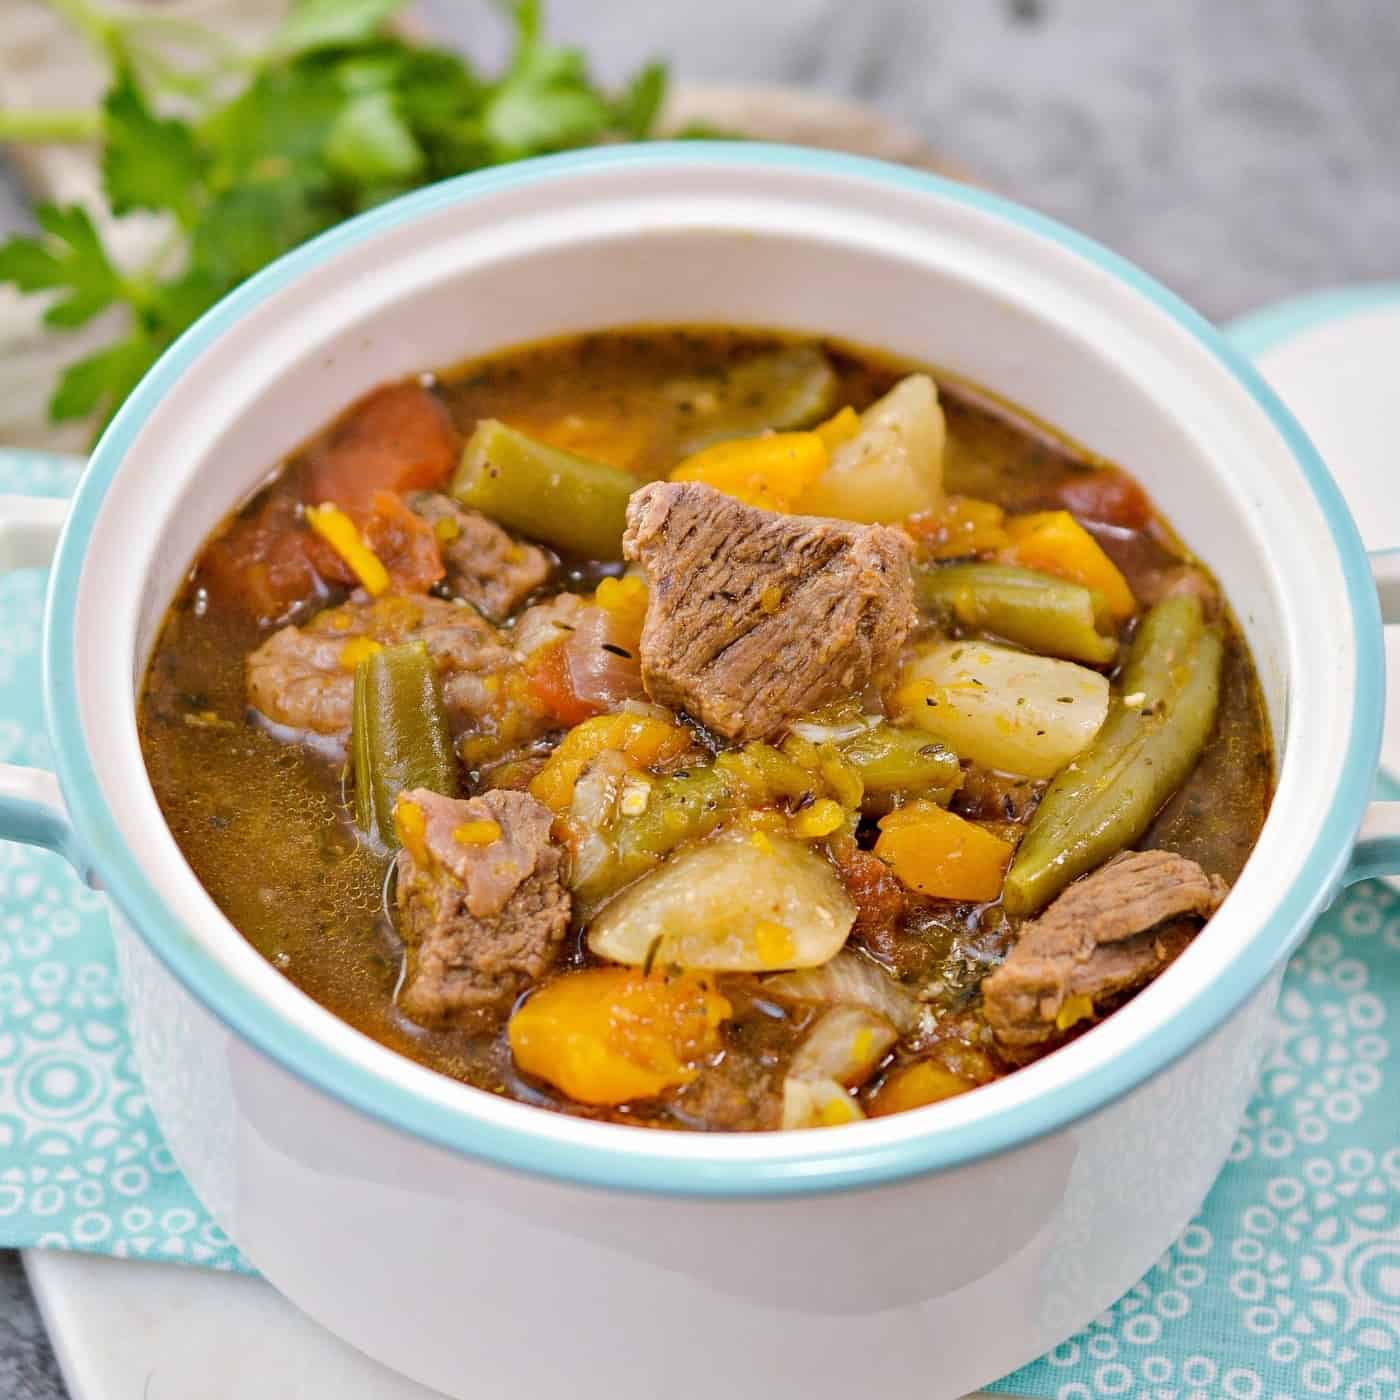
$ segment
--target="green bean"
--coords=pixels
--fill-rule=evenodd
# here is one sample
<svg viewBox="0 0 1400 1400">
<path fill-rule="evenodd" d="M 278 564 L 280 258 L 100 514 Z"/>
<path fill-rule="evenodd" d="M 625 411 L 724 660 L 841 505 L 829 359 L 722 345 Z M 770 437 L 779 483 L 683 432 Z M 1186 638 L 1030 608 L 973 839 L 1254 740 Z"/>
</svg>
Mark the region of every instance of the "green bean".
<svg viewBox="0 0 1400 1400">
<path fill-rule="evenodd" d="M 1002 900 L 1009 913 L 1024 916 L 1038 911 L 1080 874 L 1095 868 L 1139 839 L 1166 800 L 1190 774 L 1211 731 L 1218 699 L 1224 642 L 1218 629 L 1205 626 L 1199 598 L 1185 595 L 1165 599 L 1146 615 L 1133 642 L 1108 717 L 1087 750 L 1054 779 L 1030 824 L 1006 878 Z"/>
<path fill-rule="evenodd" d="M 888 809 L 888 799 L 896 795 L 926 798 L 945 806 L 961 783 L 961 769 L 957 755 L 922 730 L 883 723 L 837 745 L 839 752 L 860 774 L 864 782 L 868 806 L 883 812 Z"/>
<path fill-rule="evenodd" d="M 458 771 L 434 662 L 422 641 L 386 647 L 363 658 L 355 668 L 351 741 L 357 825 L 369 836 L 389 848 L 396 846 L 392 816 L 395 800 L 401 791 L 421 786 L 448 796 L 457 795 Z"/>
<path fill-rule="evenodd" d="M 642 482 L 631 473 L 539 442 L 493 418 L 480 421 L 466 444 L 450 489 L 456 499 L 517 531 L 568 552 L 595 559 L 619 559 L 628 497 Z"/>
<path fill-rule="evenodd" d="M 816 346 L 798 344 L 755 356 L 726 371 L 722 378 L 695 377 L 673 382 L 666 387 L 670 399 L 687 405 L 689 427 L 678 439 L 674 449 L 681 458 L 716 442 L 752 436 L 765 431 L 802 428 L 820 420 L 834 410 L 839 383 L 826 354 Z"/>
<path fill-rule="evenodd" d="M 1095 622 L 1108 616 L 1101 596 L 1081 585 L 1039 571 L 995 563 L 965 563 L 921 570 L 916 577 L 920 605 L 929 610 L 948 609 L 961 624 L 990 632 L 1036 652 L 1098 665 L 1111 661 L 1117 652 L 1117 640 L 1098 631 Z"/>
</svg>

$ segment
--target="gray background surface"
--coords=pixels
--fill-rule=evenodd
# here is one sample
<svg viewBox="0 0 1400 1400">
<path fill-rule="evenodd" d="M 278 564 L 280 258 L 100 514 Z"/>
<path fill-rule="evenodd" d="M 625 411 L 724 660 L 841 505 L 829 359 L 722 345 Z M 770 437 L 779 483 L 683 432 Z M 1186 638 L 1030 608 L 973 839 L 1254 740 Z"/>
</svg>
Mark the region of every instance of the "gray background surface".
<svg viewBox="0 0 1400 1400">
<path fill-rule="evenodd" d="M 666 56 L 684 77 L 792 83 L 871 103 L 909 124 L 986 184 L 1088 232 L 1142 265 L 1211 316 L 1223 319 L 1275 299 L 1349 281 L 1400 278 L 1400 2 L 1391 0 L 951 0 L 552 0 L 552 31 L 587 45 L 601 77 L 617 78 L 650 56 Z M 65 1392 L 14 1255 L 0 1254 L 0 1396 L 10 1400 L 58 1400 Z M 422 0 L 419 9 L 429 24 L 487 58 L 497 51 L 495 28 L 481 0 Z M 0 232 L 24 222 L 23 196 L 0 162 Z"/>
</svg>

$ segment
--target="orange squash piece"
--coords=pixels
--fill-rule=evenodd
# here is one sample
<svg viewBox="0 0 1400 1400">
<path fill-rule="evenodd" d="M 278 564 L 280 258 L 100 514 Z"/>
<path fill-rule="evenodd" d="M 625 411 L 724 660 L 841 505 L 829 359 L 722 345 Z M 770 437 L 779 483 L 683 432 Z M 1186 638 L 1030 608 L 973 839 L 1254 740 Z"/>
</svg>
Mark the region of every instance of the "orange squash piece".
<svg viewBox="0 0 1400 1400">
<path fill-rule="evenodd" d="M 888 1076 L 871 1097 L 867 1107 L 870 1116 L 882 1116 L 906 1111 L 941 1101 L 968 1091 L 977 1085 L 946 1068 L 928 1061 L 921 1061 L 896 1070 Z"/>
<path fill-rule="evenodd" d="M 916 801 L 887 815 L 879 823 L 881 833 L 873 849 L 876 856 L 887 862 L 906 886 L 933 897 L 980 902 L 997 898 L 1014 848 L 977 825 L 926 801 Z"/>
<path fill-rule="evenodd" d="M 778 511 L 789 511 L 801 495 L 823 474 L 828 462 L 827 444 L 818 432 L 790 432 L 717 443 L 694 455 L 672 471 L 670 480 L 680 482 L 701 482 L 753 506 Z"/>
<path fill-rule="evenodd" d="M 1004 526 L 1010 543 L 998 553 L 1002 561 L 1069 579 L 1101 594 L 1109 611 L 1117 622 L 1125 620 L 1137 611 L 1136 601 L 1124 576 L 1095 539 L 1068 511 L 1048 511 L 1008 518 Z"/>
<path fill-rule="evenodd" d="M 933 559 L 953 559 L 986 554 L 1007 547 L 1008 536 L 1004 526 L 1005 514 L 1002 508 L 994 503 L 977 498 L 949 495 L 940 510 L 911 517 L 905 526 L 915 539 L 922 557 Z"/>
<path fill-rule="evenodd" d="M 651 1097 L 696 1078 L 699 1061 L 719 1048 L 718 1028 L 733 1008 L 704 978 L 689 973 L 667 977 L 622 967 L 597 967 L 564 974 L 529 997 L 513 1014 L 507 1031 L 512 1053 L 521 1069 L 552 1084 L 579 1102 L 609 1106 Z"/>
</svg>

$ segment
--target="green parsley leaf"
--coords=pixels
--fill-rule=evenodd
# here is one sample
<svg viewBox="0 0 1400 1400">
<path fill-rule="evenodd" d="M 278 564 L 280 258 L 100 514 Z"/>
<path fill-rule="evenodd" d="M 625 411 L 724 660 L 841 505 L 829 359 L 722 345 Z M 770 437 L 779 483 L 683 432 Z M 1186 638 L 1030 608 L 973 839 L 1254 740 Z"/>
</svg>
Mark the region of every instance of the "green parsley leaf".
<svg viewBox="0 0 1400 1400">
<path fill-rule="evenodd" d="M 196 196 L 203 173 L 203 161 L 190 126 L 179 120 L 157 118 L 148 107 L 129 70 L 121 71 L 104 104 L 106 141 L 102 157 L 103 185 L 113 212 L 120 215 L 138 209 L 170 211 L 186 229 L 193 222 Z"/>
<path fill-rule="evenodd" d="M 635 75 L 614 105 L 614 121 L 626 138 L 633 141 L 644 141 L 651 135 L 666 96 L 668 84 L 668 71 L 663 63 L 651 63 L 643 68 Z"/>
<path fill-rule="evenodd" d="M 114 413 L 164 348 L 139 329 L 120 341 L 69 365 L 64 371 L 49 405 L 50 416 L 55 422 L 84 417 L 100 408 L 107 414 Z"/>
<path fill-rule="evenodd" d="M 596 86 L 579 49 L 546 42 L 540 0 L 494 0 L 514 29 L 513 55 L 501 78 L 486 82 L 460 56 L 384 32 L 402 0 L 293 0 L 287 18 L 261 52 L 245 57 L 226 41 L 191 24 L 181 30 L 190 54 L 178 60 L 151 45 L 142 20 L 97 0 L 61 8 L 112 66 L 111 86 L 101 111 L 102 169 L 112 211 L 150 210 L 173 215 L 184 238 L 153 266 L 127 274 L 109 258 L 87 213 L 77 206 L 38 210 L 40 233 L 0 243 L 0 282 L 50 297 L 45 318 L 55 327 L 79 326 L 110 307 L 124 307 L 129 319 L 124 339 L 68 367 L 50 405 L 56 418 L 113 412 L 143 371 L 188 324 L 237 284 L 292 247 L 350 215 L 422 183 L 532 155 L 613 139 L 646 139 L 655 127 L 667 91 L 665 67 L 649 64 L 615 96 Z M 180 118 L 161 112 L 150 93 L 169 94 L 181 103 Z"/>
<path fill-rule="evenodd" d="M 563 149 L 598 139 L 607 131 L 611 116 L 609 104 L 590 81 L 581 53 L 576 49 L 537 44 L 524 49 L 505 78 L 491 91 L 481 125 L 499 160 L 504 161 L 535 153 Z"/>
<path fill-rule="evenodd" d="M 269 42 L 266 52 L 269 59 L 283 59 L 318 49 L 351 45 L 372 37 L 388 17 L 402 6 L 404 0 L 298 0 Z"/>
<path fill-rule="evenodd" d="M 370 91 L 355 97 L 343 107 L 328 135 L 325 147 L 325 158 L 337 172 L 365 185 L 381 181 L 406 181 L 422 168 L 426 157 L 399 112 L 393 96 L 386 91 Z"/>
<path fill-rule="evenodd" d="M 288 250 L 339 221 L 344 212 L 312 188 L 294 179 L 247 182 L 216 195 L 191 234 L 190 263 L 213 281 L 230 288 Z"/>
<path fill-rule="evenodd" d="M 325 143 L 347 97 L 332 68 L 308 59 L 261 73 L 242 94 L 205 121 L 201 134 L 216 158 L 208 179 L 215 188 L 224 189 L 249 179 L 274 180 L 293 176 L 312 185 L 329 183 L 322 159 Z"/>
<path fill-rule="evenodd" d="M 44 314 L 45 323 L 58 327 L 77 327 L 106 309 L 122 296 L 123 282 L 109 261 L 88 213 L 78 204 L 60 207 L 48 203 L 35 210 L 44 237 L 16 235 L 0 246 L 0 282 L 11 281 L 23 292 L 56 290 L 67 294 L 53 301 Z"/>
</svg>

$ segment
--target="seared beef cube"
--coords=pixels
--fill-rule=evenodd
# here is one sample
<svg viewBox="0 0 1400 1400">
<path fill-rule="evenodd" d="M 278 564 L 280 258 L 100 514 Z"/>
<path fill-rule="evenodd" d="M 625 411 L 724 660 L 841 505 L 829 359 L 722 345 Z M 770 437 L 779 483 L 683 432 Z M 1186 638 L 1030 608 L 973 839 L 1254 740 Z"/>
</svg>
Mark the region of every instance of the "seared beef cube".
<svg viewBox="0 0 1400 1400">
<path fill-rule="evenodd" d="M 421 492 L 408 497 L 409 507 L 433 525 L 446 573 L 446 585 L 453 594 L 474 606 L 494 622 L 501 622 L 511 615 L 528 596 L 545 582 L 553 567 L 551 556 L 535 545 L 516 541 L 507 531 L 481 513 L 463 507 L 441 493 Z"/>
<path fill-rule="evenodd" d="M 769 738 L 795 719 L 836 698 L 859 691 L 892 667 L 915 617 L 909 547 L 904 534 L 886 527 L 774 513 L 751 507 L 700 483 L 653 483 L 634 493 L 629 504 L 623 554 L 644 566 L 651 586 L 641 649 L 643 682 L 654 701 L 687 710 L 720 735 L 737 740 Z"/>
<path fill-rule="evenodd" d="M 509 668 L 514 660 L 493 629 L 469 606 L 426 596 L 388 596 L 372 601 L 358 598 L 318 614 L 303 627 L 285 626 L 247 657 L 247 685 L 250 704 L 270 720 L 296 730 L 346 739 L 351 725 L 355 648 L 346 646 L 362 638 L 385 644 L 422 639 L 434 659 L 442 682 L 444 703 L 454 732 L 464 732 L 493 710 L 493 678 Z"/>
<path fill-rule="evenodd" d="M 553 965 L 568 927 L 571 899 L 563 881 L 563 851 L 550 840 L 551 812 L 522 791 L 493 790 L 467 800 L 450 799 L 421 788 L 401 794 L 400 803 L 413 803 L 423 816 L 421 833 L 409 836 L 397 858 L 397 898 L 400 934 L 410 950 L 408 973 L 398 1001 L 407 1015 L 426 1024 L 476 1019 L 487 1013 L 502 1013 Z"/>
<path fill-rule="evenodd" d="M 1001 1046 L 1014 1050 L 1041 1045 L 1062 1029 L 1057 1020 L 1071 998 L 1086 998 L 1092 1005 L 1146 983 L 1181 953 L 1194 936 L 1198 923 L 1213 914 L 1229 889 L 1219 876 L 1208 876 L 1197 863 L 1169 851 L 1125 852 L 1067 888 L 1039 917 L 1023 925 L 1007 960 L 982 982 L 986 1018 Z"/>
</svg>

